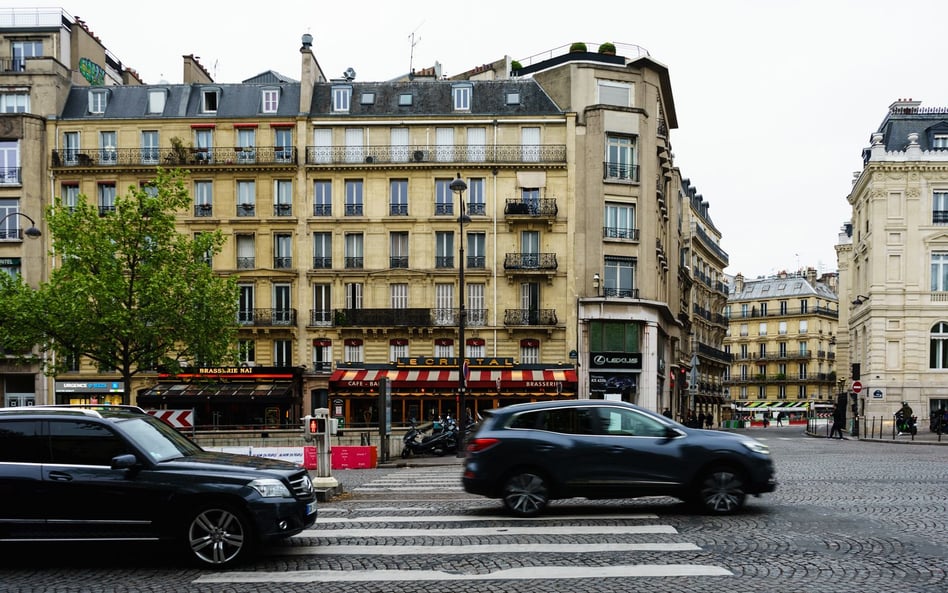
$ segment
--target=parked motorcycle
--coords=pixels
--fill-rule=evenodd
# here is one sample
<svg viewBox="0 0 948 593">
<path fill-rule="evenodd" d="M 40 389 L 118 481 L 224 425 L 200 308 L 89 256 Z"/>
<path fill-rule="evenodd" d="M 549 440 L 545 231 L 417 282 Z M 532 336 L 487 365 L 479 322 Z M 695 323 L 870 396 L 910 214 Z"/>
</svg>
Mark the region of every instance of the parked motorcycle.
<svg viewBox="0 0 948 593">
<path fill-rule="evenodd" d="M 895 415 L 895 423 L 898 434 L 906 434 L 917 435 L 917 417 L 914 415 L 907 417 L 899 410 Z"/>
<path fill-rule="evenodd" d="M 457 451 L 457 423 L 448 415 L 444 420 L 435 423 L 436 429 L 432 434 L 426 435 L 419 428 L 413 418 L 409 420 L 409 429 L 403 438 L 402 458 L 406 458 L 412 455 L 423 454 L 430 454 L 441 456 Z"/>
</svg>

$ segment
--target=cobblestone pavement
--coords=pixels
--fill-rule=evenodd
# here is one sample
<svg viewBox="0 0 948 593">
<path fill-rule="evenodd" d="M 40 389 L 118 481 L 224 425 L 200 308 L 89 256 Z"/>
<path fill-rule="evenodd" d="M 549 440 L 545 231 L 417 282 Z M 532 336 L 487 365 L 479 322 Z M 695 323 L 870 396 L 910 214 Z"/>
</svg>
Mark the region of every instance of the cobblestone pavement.
<svg viewBox="0 0 948 593">
<path fill-rule="evenodd" d="M 948 588 L 948 447 L 808 437 L 798 426 L 745 431 L 769 444 L 773 452 L 780 482 L 777 492 L 750 500 L 746 512 L 722 518 L 691 514 L 674 499 L 658 498 L 593 502 L 582 500 L 555 502 L 546 521 L 517 522 L 503 516 L 498 502 L 468 495 L 459 489 L 460 460 L 453 458 L 416 458 L 407 467 L 398 460 L 377 469 L 334 471 L 345 493 L 322 505 L 316 529 L 273 549 L 237 571 L 200 571 L 177 565 L 157 546 L 33 546 L 0 547 L 0 591 L 190 591 L 359 593 L 385 591 L 531 592 L 640 591 L 660 592 L 797 593 L 856 591 L 863 593 L 944 593 Z M 667 565 L 704 567 L 721 573 L 674 576 L 608 576 L 620 568 Z M 464 548 L 471 545 L 527 545 L 526 551 L 490 553 Z M 670 551 L 625 551 L 619 548 L 647 542 L 681 546 Z M 643 525 L 670 529 L 648 535 L 633 534 L 633 527 Z M 614 549 L 580 553 L 579 548 L 609 542 Z M 525 569 L 530 577 L 491 581 L 492 575 L 516 574 Z M 376 550 L 410 546 L 408 555 L 386 555 Z M 568 543 L 577 550 L 552 552 L 538 548 Z M 565 569 L 586 571 L 573 579 L 556 576 Z M 375 574 L 391 575 L 391 580 L 350 580 Z M 444 575 L 441 580 L 422 580 L 427 571 Z M 468 529 L 493 528 L 499 532 L 486 535 Z M 344 550 L 343 546 L 364 546 L 365 552 Z M 617 526 L 629 532 L 611 533 Z"/>
</svg>

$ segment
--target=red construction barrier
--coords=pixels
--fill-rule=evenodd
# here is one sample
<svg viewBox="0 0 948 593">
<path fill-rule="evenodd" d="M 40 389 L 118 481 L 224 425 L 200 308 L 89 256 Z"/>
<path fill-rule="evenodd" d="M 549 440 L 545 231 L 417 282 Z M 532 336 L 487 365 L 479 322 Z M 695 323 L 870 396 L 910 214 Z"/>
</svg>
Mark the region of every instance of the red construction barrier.
<svg viewBox="0 0 948 593">
<path fill-rule="evenodd" d="M 331 452 L 331 463 L 332 469 L 369 469 L 377 467 L 377 449 L 373 446 L 333 446 Z"/>
<path fill-rule="evenodd" d="M 317 448 L 314 446 L 303 446 L 303 467 L 308 470 L 315 470 L 318 466 Z"/>
</svg>

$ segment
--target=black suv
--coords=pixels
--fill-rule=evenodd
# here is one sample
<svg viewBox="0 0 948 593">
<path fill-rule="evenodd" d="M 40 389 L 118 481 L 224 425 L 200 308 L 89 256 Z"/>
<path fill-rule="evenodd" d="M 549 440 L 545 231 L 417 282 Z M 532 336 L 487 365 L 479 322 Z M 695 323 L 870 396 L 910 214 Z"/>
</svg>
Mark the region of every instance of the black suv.
<svg viewBox="0 0 948 593">
<path fill-rule="evenodd" d="M 8 503 L 0 505 L 0 541 L 125 541 L 173 540 L 190 559 L 203 566 L 224 567 L 247 557 L 257 544 L 294 535 L 316 522 L 316 495 L 306 470 L 294 464 L 278 460 L 205 451 L 163 421 L 130 406 L 38 406 L 0 409 L 0 499 Z"/>
<path fill-rule="evenodd" d="M 732 433 L 688 428 L 668 418 L 632 404 L 605 400 L 573 400 L 518 404 L 486 412 L 487 416 L 467 446 L 463 482 L 466 492 L 502 499 L 507 510 L 514 515 L 528 517 L 541 513 L 550 500 L 574 497 L 597 499 L 665 495 L 681 498 L 713 514 L 728 514 L 741 508 L 747 496 L 776 490 L 775 467 L 767 447 L 754 439 Z"/>
</svg>

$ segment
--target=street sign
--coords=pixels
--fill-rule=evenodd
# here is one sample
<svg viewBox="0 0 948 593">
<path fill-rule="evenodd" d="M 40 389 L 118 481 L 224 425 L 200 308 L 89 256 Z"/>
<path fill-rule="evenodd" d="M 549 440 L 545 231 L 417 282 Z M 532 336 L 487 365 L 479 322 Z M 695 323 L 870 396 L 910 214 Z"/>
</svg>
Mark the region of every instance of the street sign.
<svg viewBox="0 0 948 593">
<path fill-rule="evenodd" d="M 857 394 L 860 393 L 863 387 L 860 381 L 854 381 L 851 388 L 852 392 Z"/>
</svg>

